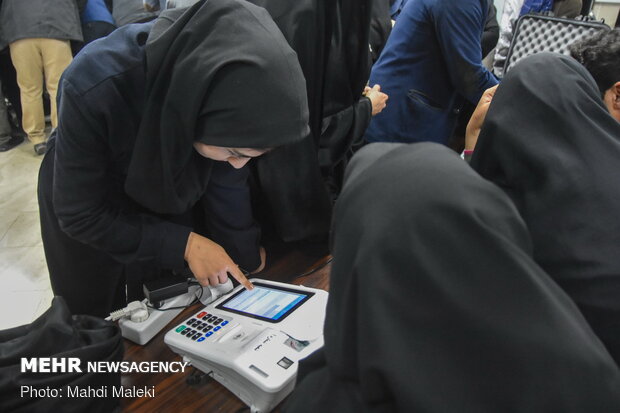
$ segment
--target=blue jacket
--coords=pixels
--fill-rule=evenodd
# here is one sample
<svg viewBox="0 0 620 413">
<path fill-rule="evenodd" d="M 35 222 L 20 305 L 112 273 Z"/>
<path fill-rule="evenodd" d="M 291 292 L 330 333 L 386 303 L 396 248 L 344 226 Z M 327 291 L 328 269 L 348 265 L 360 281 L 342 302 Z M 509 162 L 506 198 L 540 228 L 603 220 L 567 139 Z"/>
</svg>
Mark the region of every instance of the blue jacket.
<svg viewBox="0 0 620 413">
<path fill-rule="evenodd" d="M 532 12 L 541 12 L 553 10 L 552 9 L 554 5 L 554 0 L 525 0 L 521 9 L 519 15 L 523 15 Z"/>
<path fill-rule="evenodd" d="M 401 12 L 384 49 L 371 71 L 370 86 L 381 84 L 381 90 L 390 96 L 386 108 L 372 119 L 365 136 L 368 141 L 404 142 L 433 141 L 446 144 L 452 133 L 464 98 L 476 104 L 485 90 L 499 82 L 482 64 L 481 39 L 488 11 L 488 0 L 417 0 L 407 2 Z"/>
<path fill-rule="evenodd" d="M 105 22 L 113 25 L 117 25 L 116 24 L 112 15 L 103 0 L 88 0 L 85 7 L 81 17 L 82 25 L 90 22 Z"/>
</svg>

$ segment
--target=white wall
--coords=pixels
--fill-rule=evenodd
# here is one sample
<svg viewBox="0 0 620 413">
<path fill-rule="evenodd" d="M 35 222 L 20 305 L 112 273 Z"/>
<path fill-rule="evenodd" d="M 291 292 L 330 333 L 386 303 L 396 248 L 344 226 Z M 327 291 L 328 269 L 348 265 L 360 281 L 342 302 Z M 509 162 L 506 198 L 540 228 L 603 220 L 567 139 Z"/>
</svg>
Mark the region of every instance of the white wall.
<svg viewBox="0 0 620 413">
<path fill-rule="evenodd" d="M 596 0 L 594 6 L 592 10 L 597 18 L 604 18 L 606 23 L 613 28 L 615 26 L 618 13 L 620 9 L 620 0 Z M 497 9 L 498 22 L 501 17 L 505 0 L 494 0 L 494 3 Z"/>
<path fill-rule="evenodd" d="M 605 18 L 605 23 L 613 28 L 615 26 L 618 15 L 620 8 L 620 0 L 600 0 L 595 2 L 595 4 L 592 10 L 595 15 L 598 19 Z"/>
</svg>

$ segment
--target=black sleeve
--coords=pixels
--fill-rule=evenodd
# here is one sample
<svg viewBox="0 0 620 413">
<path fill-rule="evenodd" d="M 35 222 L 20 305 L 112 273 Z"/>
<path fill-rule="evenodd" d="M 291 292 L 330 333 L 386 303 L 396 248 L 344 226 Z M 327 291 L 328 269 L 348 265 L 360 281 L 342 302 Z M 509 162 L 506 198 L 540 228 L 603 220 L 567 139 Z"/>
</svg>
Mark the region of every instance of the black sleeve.
<svg viewBox="0 0 620 413">
<path fill-rule="evenodd" d="M 344 172 L 349 159 L 353 156 L 354 152 L 364 144 L 364 134 L 372 117 L 372 104 L 369 98 L 361 97 L 357 102 L 336 113 L 323 119 L 322 129 L 318 154 L 319 164 L 323 175 L 326 179 L 333 197 L 337 195 L 341 188 Z"/>
<path fill-rule="evenodd" d="M 87 100 L 74 91 L 70 83 L 64 78 L 61 87 L 62 96 L 59 100 L 59 124 L 57 132 L 53 193 L 53 202 L 60 226 L 70 237 L 108 253 L 117 260 L 124 263 L 139 262 L 152 262 L 159 267 L 171 269 L 183 268 L 185 247 L 191 229 L 164 221 L 153 215 L 127 212 L 118 205 L 119 193 L 109 190 L 112 185 L 110 152 L 105 134 L 105 123 L 97 120 L 89 113 Z"/>
<path fill-rule="evenodd" d="M 331 167 L 345 159 L 350 149 L 360 143 L 371 120 L 372 104 L 369 98 L 361 96 L 358 101 L 340 111 L 323 119 L 322 126 L 319 149 L 319 164 L 323 170 Z"/>
</svg>

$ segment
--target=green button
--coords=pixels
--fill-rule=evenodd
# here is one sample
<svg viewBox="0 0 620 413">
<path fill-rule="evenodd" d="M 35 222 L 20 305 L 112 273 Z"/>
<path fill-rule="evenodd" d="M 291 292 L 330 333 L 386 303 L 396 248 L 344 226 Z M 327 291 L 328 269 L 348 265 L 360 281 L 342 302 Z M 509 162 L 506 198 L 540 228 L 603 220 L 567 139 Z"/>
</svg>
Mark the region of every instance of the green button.
<svg viewBox="0 0 620 413">
<path fill-rule="evenodd" d="M 180 333 L 182 331 L 187 327 L 184 325 L 182 325 L 180 326 L 176 329 L 176 332 Z"/>
</svg>

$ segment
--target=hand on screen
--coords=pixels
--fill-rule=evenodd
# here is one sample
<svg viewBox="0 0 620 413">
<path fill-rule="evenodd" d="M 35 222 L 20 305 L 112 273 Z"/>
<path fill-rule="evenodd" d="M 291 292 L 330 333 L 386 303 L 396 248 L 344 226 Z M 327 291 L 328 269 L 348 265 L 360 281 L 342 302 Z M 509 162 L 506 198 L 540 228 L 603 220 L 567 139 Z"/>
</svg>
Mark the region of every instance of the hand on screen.
<svg viewBox="0 0 620 413">
<path fill-rule="evenodd" d="M 205 286 L 209 285 L 214 286 L 227 282 L 229 272 L 240 284 L 250 291 L 253 286 L 223 248 L 218 244 L 207 238 L 191 232 L 186 245 L 185 258 L 192 272 L 201 285 Z"/>
</svg>

